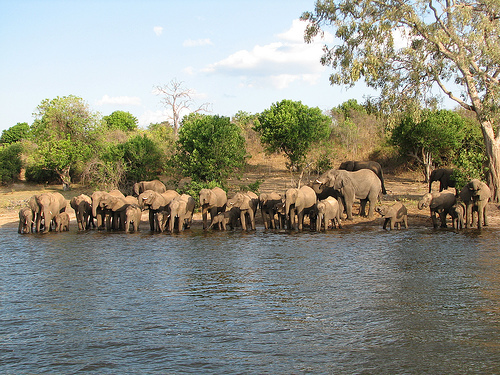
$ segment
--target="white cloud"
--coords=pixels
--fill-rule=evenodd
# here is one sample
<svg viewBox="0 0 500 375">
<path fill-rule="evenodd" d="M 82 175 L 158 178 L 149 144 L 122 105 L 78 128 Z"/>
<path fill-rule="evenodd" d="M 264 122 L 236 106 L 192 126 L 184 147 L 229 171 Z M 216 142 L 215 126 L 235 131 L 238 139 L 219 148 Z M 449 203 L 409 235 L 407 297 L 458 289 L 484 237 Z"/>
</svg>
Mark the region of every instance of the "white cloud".
<svg viewBox="0 0 500 375">
<path fill-rule="evenodd" d="M 99 106 L 111 104 L 112 105 L 124 105 L 139 106 L 143 103 L 141 103 L 141 99 L 138 97 L 121 96 L 117 97 L 110 97 L 109 95 L 105 95 L 95 103 Z"/>
<path fill-rule="evenodd" d="M 159 26 L 155 26 L 153 29 L 154 33 L 158 36 L 160 36 L 161 35 L 163 31 L 163 27 Z"/>
<path fill-rule="evenodd" d="M 280 40 L 263 46 L 257 45 L 251 50 L 239 50 L 228 57 L 215 63 L 211 64 L 203 70 L 207 73 L 216 73 L 248 77 L 252 77 L 264 83 L 264 78 L 276 88 L 283 89 L 287 87 L 292 83 L 298 81 L 307 81 L 314 84 L 319 76 L 325 69 L 320 63 L 320 59 L 323 53 L 323 46 L 325 42 L 333 41 L 333 35 L 326 33 L 323 39 L 316 38 L 312 43 L 306 44 L 303 39 L 306 23 L 299 20 L 294 20 L 290 29 L 276 36 Z"/>
<path fill-rule="evenodd" d="M 184 47 L 197 47 L 209 45 L 213 45 L 213 44 L 210 39 L 206 38 L 207 39 L 199 39 L 195 40 L 189 39 L 184 41 L 183 44 Z"/>
</svg>

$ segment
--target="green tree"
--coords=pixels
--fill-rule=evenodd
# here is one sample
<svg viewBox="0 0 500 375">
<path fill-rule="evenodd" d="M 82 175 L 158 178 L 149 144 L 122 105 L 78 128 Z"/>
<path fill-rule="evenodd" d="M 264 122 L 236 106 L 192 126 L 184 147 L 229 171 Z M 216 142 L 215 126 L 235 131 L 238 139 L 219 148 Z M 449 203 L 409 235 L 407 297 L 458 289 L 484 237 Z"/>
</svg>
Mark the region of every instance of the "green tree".
<svg viewBox="0 0 500 375">
<path fill-rule="evenodd" d="M 246 165 L 247 154 L 245 148 L 245 142 L 240 127 L 230 121 L 228 117 L 192 113 L 184 118 L 179 133 L 177 152 L 174 158 L 174 162 L 182 174 L 191 177 L 195 180 L 203 182 L 216 181 L 223 184 L 227 178 L 236 174 Z"/>
<path fill-rule="evenodd" d="M 383 1 L 367 0 L 354 1 L 350 0 L 317 0 L 314 12 L 304 12 L 302 19 L 308 21 L 305 38 L 309 42 L 317 35 L 323 32 L 322 27 L 330 26 L 334 27 L 337 45 L 325 46 L 321 62 L 332 67 L 335 72 L 329 77 L 332 84 L 352 86 L 360 80 L 380 91 L 380 99 L 384 104 L 401 109 L 416 101 L 421 102 L 431 98 L 435 88 L 467 110 L 474 113 L 481 127 L 490 170 L 495 202 L 500 199 L 500 136 L 498 122 L 500 87 L 500 44 L 497 39 L 500 34 L 500 8 L 497 1 L 455 0 L 446 1 L 400 0 Z"/>
<path fill-rule="evenodd" d="M 136 182 L 143 180 L 149 180 L 157 178 L 163 172 L 163 161 L 164 155 L 154 142 L 144 134 L 133 137 L 123 144 L 118 145 L 118 149 L 123 154 L 122 158 L 126 167 L 126 171 L 125 176 L 127 181 Z"/>
<path fill-rule="evenodd" d="M 452 162 L 465 141 L 467 134 L 467 123 L 465 119 L 457 113 L 446 110 L 441 110 L 437 111 L 428 111 L 423 113 L 420 120 L 416 120 L 410 116 L 404 117 L 392 131 L 391 141 L 400 148 L 401 152 L 417 160 L 423 167 L 424 174 L 427 182 L 436 162 L 440 164 L 444 164 Z"/>
<path fill-rule="evenodd" d="M 71 171 L 75 169 L 81 171 L 85 162 L 95 153 L 93 146 L 97 141 L 99 133 L 102 129 L 102 122 L 99 114 L 92 112 L 87 104 L 80 98 L 71 95 L 66 97 L 58 97 L 52 100 L 44 99 L 34 114 L 35 120 L 30 129 L 32 140 L 37 146 L 28 157 L 28 167 L 55 171 L 58 174 L 63 184 L 63 189 L 68 189 L 71 182 Z"/>
<path fill-rule="evenodd" d="M 115 111 L 108 116 L 104 116 L 103 119 L 106 124 L 108 129 L 111 130 L 134 131 L 138 129 L 138 122 L 137 118 L 128 112 L 122 111 Z"/>
<path fill-rule="evenodd" d="M 28 138 L 30 129 L 29 125 L 26 123 L 18 123 L 6 130 L 3 130 L 0 139 L 0 144 L 11 144 Z"/>
<path fill-rule="evenodd" d="M 322 114 L 321 110 L 317 107 L 311 108 L 303 104 L 299 101 L 283 100 L 274 104 L 258 116 L 258 122 L 254 125 L 254 129 L 260 133 L 261 142 L 269 153 L 278 152 L 283 152 L 289 160 L 287 167 L 291 170 L 299 169 L 303 164 L 308 151 L 314 143 L 327 138 L 330 133 L 330 129 L 331 119 L 327 116 Z"/>
<path fill-rule="evenodd" d="M 21 172 L 22 164 L 21 158 L 22 148 L 21 144 L 18 142 L 17 142 L 1 147 L 0 148 L 0 182 L 4 184 L 12 182 L 16 180 Z"/>
</svg>

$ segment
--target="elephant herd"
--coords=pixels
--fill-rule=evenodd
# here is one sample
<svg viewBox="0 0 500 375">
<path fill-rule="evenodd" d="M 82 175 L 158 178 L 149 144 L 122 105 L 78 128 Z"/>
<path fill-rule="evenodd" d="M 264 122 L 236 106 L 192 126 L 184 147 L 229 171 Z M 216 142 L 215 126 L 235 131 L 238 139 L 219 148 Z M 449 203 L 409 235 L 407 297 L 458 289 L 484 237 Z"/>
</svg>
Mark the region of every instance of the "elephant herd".
<svg viewBox="0 0 500 375">
<path fill-rule="evenodd" d="M 240 227 L 244 230 L 255 230 L 256 213 L 259 207 L 265 229 L 304 229 L 304 218 L 309 216 L 310 230 L 318 230 L 340 227 L 345 212 L 347 220 L 353 220 L 352 206 L 357 198 L 360 202 L 360 216 L 372 217 L 376 211 L 384 218 L 383 229 L 390 225 L 391 230 L 404 224 L 408 228 L 407 208 L 400 201 L 390 206 L 376 206 L 385 190 L 382 170 L 377 162 L 348 162 L 325 173 L 310 185 L 288 189 L 283 195 L 276 192 L 257 195 L 250 191 L 237 193 L 229 199 L 222 188 L 202 189 L 198 195 L 204 230 L 215 228 L 222 230 Z M 129 231 L 138 231 L 143 211 L 148 210 L 149 227 L 152 232 L 180 232 L 191 226 L 196 203 L 192 196 L 169 190 L 158 180 L 137 182 L 133 188 L 133 196 L 124 196 L 119 190 L 105 191 L 96 191 L 90 196 L 82 194 L 71 199 L 69 203 L 74 211 L 79 230 L 98 229 Z M 437 215 L 443 228 L 448 214 L 452 217 L 453 225 L 458 229 L 474 224 L 476 211 L 478 228 L 487 225 L 486 206 L 491 194 L 487 185 L 478 180 L 472 180 L 456 195 L 448 191 L 425 194 L 418 204 L 419 209 L 429 208 L 434 227 L 438 226 Z M 31 196 L 27 206 L 19 211 L 19 233 L 58 231 L 69 230 L 69 216 L 66 211 L 67 201 L 60 193 L 45 193 Z"/>
</svg>

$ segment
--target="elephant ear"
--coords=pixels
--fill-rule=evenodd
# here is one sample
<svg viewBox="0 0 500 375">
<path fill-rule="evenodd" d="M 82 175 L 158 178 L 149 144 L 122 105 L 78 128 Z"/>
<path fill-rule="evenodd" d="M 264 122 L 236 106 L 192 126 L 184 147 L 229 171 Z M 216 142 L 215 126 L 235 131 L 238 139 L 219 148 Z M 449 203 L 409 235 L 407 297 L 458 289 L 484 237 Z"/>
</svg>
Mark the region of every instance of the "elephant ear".
<svg viewBox="0 0 500 375">
<path fill-rule="evenodd" d="M 159 210 L 161 206 L 161 204 L 159 194 L 155 193 L 152 193 L 152 195 L 150 207 L 153 210 Z"/>
<path fill-rule="evenodd" d="M 217 206 L 217 195 L 212 191 L 210 191 L 209 196 L 209 205 L 212 206 Z"/>
</svg>

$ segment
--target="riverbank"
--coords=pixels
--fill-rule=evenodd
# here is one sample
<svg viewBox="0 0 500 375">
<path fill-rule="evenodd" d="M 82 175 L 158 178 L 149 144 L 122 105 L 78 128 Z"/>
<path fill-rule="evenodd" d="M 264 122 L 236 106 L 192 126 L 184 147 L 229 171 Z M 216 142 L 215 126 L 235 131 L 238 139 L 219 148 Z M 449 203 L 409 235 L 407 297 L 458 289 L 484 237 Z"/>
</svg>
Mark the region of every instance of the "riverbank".
<svg viewBox="0 0 500 375">
<path fill-rule="evenodd" d="M 0 188 L 0 227 L 18 228 L 18 210 L 25 206 L 31 195 L 56 191 L 62 193 L 68 201 L 74 196 L 84 193 L 89 195 L 93 192 L 87 188 L 77 186 L 72 190 L 63 192 L 60 185 L 52 185 L 48 186 L 19 183 Z M 409 226 L 431 226 L 428 210 L 418 210 L 417 203 L 427 191 L 427 185 L 417 180 L 414 175 L 407 175 L 385 175 L 385 183 L 388 194 L 382 197 L 382 204 L 391 204 L 397 200 L 402 202 L 408 209 L 408 218 Z M 274 191 L 283 192 L 288 188 L 289 180 L 286 174 L 269 178 L 262 176 L 251 176 L 263 179 L 259 192 L 269 192 Z M 351 221 L 342 221 L 344 226 L 358 225 L 371 226 L 378 226 L 383 224 L 383 219 L 376 213 L 373 218 L 369 219 L 357 216 Z M 488 209 L 489 227 L 500 228 L 500 211 L 497 204 L 490 203 Z M 67 211 L 72 221 L 71 228 L 76 228 L 76 222 L 74 212 L 68 203 Z M 195 213 L 193 220 L 193 226 L 202 226 L 201 213 Z M 147 229 L 148 213 L 144 212 L 142 219 L 141 228 Z M 256 220 L 257 226 L 262 225 L 260 212 Z M 353 211 L 356 216 L 358 210 L 358 206 L 356 203 Z M 244 180 L 252 182 L 248 177 Z"/>
</svg>

